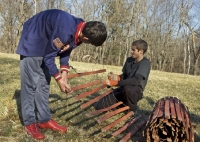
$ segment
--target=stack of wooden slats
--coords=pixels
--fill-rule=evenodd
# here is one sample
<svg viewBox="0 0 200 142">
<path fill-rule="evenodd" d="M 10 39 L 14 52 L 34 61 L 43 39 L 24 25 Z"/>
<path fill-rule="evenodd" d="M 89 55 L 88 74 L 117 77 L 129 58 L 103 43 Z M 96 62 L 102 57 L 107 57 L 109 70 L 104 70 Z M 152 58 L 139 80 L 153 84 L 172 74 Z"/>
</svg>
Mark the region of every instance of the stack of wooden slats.
<svg viewBox="0 0 200 142">
<path fill-rule="evenodd" d="M 187 107 L 179 100 L 175 97 L 166 97 L 161 99 L 157 102 L 157 103 L 152 113 L 149 117 L 149 119 L 146 125 L 146 127 L 143 133 L 143 135 L 147 142 L 194 142 L 194 134 L 191 121 L 190 119 L 190 115 Z"/>
</svg>

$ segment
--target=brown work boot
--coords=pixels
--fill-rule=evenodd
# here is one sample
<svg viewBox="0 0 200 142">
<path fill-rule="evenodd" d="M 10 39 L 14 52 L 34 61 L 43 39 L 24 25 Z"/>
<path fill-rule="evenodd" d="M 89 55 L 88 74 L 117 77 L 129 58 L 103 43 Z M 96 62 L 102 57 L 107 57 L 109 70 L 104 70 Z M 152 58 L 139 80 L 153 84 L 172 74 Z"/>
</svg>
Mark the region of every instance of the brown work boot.
<svg viewBox="0 0 200 142">
<path fill-rule="evenodd" d="M 51 119 L 52 120 L 47 121 L 49 122 L 42 123 L 38 123 L 38 126 L 43 129 L 49 129 L 57 131 L 66 132 L 67 130 L 67 128 L 63 126 L 58 125 L 55 121 Z"/>
<path fill-rule="evenodd" d="M 31 135 L 34 139 L 36 139 L 40 140 L 45 138 L 45 137 L 40 131 L 36 124 L 33 124 L 25 126 L 25 131 L 26 129 L 27 134 Z"/>
</svg>

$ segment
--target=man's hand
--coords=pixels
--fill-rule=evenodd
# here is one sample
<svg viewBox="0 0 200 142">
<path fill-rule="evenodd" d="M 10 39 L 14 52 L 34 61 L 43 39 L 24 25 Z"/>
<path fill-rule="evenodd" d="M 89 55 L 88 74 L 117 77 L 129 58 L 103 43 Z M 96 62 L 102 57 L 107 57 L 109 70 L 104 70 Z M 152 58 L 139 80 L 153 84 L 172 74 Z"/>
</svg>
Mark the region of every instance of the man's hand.
<svg viewBox="0 0 200 142">
<path fill-rule="evenodd" d="M 118 81 L 111 80 L 107 79 L 105 82 L 104 80 L 104 84 L 108 86 L 116 86 L 118 83 Z"/>
<path fill-rule="evenodd" d="M 110 72 L 108 75 L 108 79 L 111 80 L 116 81 L 120 81 L 120 76 L 116 74 L 113 74 L 113 72 Z"/>
<path fill-rule="evenodd" d="M 70 47 L 69 43 L 68 45 L 63 45 L 65 46 L 61 47 L 61 49 L 60 53 L 65 51 Z"/>
<path fill-rule="evenodd" d="M 62 79 L 66 84 L 68 80 L 67 78 L 67 74 L 69 74 L 65 71 L 63 71 L 61 75 Z"/>
<path fill-rule="evenodd" d="M 73 91 L 69 85 L 61 79 L 58 81 L 58 84 L 60 88 L 61 92 L 68 93 L 72 93 Z"/>
</svg>

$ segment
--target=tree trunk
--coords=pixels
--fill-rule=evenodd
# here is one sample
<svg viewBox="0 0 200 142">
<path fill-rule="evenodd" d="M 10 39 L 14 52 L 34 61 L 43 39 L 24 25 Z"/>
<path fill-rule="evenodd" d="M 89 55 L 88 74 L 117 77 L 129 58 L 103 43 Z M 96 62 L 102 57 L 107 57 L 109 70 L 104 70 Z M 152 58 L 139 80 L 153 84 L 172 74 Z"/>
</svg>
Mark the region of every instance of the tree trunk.
<svg viewBox="0 0 200 142">
<path fill-rule="evenodd" d="M 187 74 L 191 73 L 190 72 L 191 62 L 191 55 L 189 41 L 189 37 L 187 43 L 188 57 L 188 65 Z"/>
<path fill-rule="evenodd" d="M 172 57 L 171 60 L 170 72 L 173 72 L 174 64 L 174 57 Z"/>
</svg>

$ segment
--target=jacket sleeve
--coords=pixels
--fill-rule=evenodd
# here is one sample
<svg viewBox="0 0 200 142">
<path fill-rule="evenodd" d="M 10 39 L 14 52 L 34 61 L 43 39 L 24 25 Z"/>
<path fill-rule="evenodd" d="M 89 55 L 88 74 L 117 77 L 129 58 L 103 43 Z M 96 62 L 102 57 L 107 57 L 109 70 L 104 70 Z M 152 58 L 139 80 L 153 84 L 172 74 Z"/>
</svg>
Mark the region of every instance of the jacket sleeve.
<svg viewBox="0 0 200 142">
<path fill-rule="evenodd" d="M 55 57 L 57 56 L 57 52 L 53 52 L 48 54 L 47 53 L 44 57 L 44 59 L 43 59 L 45 63 L 49 70 L 50 75 L 54 77 L 58 82 L 61 78 L 59 71 L 55 63 Z"/>
<path fill-rule="evenodd" d="M 136 74 L 133 78 L 129 78 L 124 80 L 120 80 L 117 85 L 120 86 L 131 85 L 135 86 L 139 85 L 141 81 L 142 81 L 144 77 L 142 75 L 138 74 Z"/>
<path fill-rule="evenodd" d="M 73 49 L 73 48 L 68 49 L 70 50 L 65 51 L 65 52 L 60 54 L 60 68 L 61 72 L 65 71 L 68 72 L 70 67 L 69 66 L 69 61 L 70 55 Z"/>
<path fill-rule="evenodd" d="M 61 79 L 61 76 L 59 71 L 55 63 L 55 58 L 57 55 L 61 50 L 61 49 L 57 47 L 53 42 L 56 38 L 60 38 L 59 39 L 63 44 L 68 43 L 66 42 L 70 39 L 70 35 L 68 35 L 66 30 L 60 27 L 55 27 L 53 31 L 52 30 L 51 38 L 50 36 L 49 41 L 47 45 L 46 50 L 44 57 L 44 61 L 49 70 L 51 76 L 53 76 L 57 81 Z M 66 54 L 70 54 L 72 52 L 70 51 L 66 51 Z"/>
<path fill-rule="evenodd" d="M 127 59 L 122 69 L 122 74 L 118 76 L 120 76 L 120 80 L 123 80 L 127 78 L 126 69 Z"/>
</svg>

